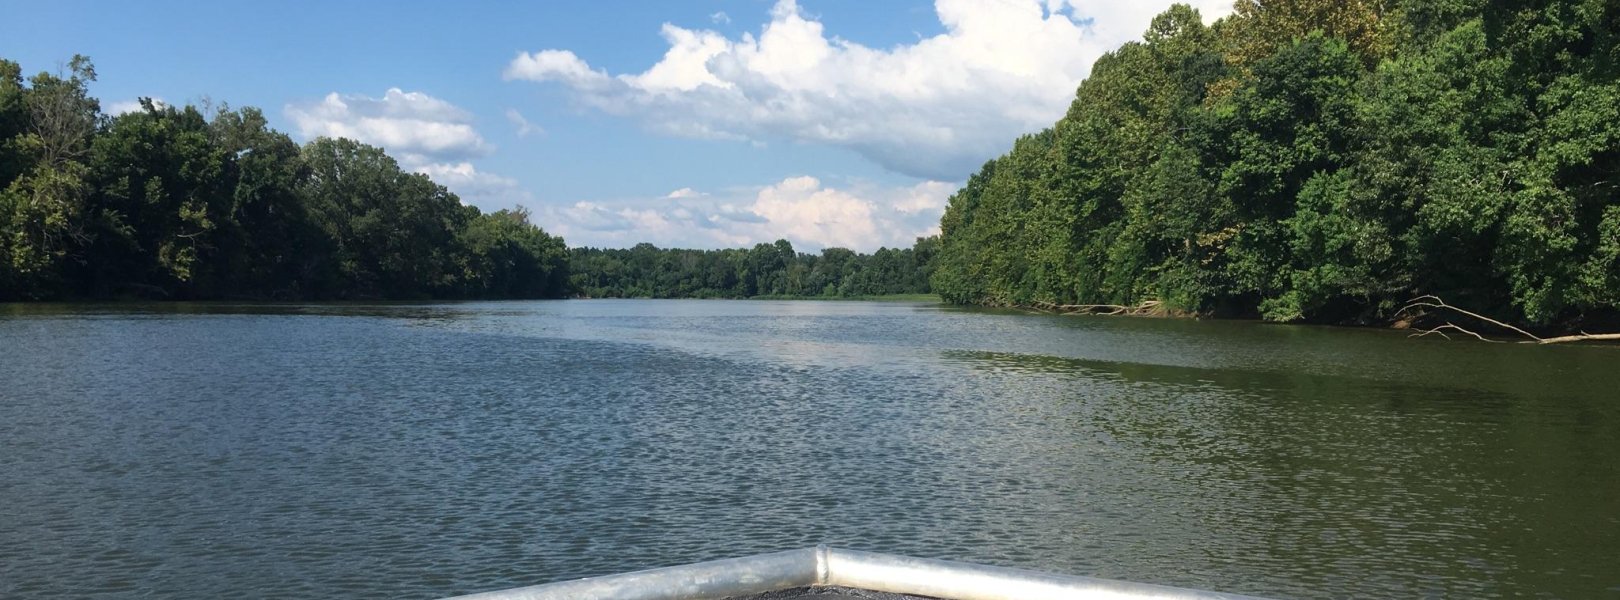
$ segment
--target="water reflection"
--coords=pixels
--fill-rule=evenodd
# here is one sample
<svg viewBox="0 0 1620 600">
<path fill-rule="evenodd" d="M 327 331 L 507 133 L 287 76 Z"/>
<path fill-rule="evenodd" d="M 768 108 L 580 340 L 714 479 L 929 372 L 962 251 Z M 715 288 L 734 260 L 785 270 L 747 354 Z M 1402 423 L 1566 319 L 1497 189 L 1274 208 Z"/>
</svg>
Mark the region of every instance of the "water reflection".
<svg viewBox="0 0 1620 600">
<path fill-rule="evenodd" d="M 44 307 L 0 308 L 0 339 L 19 348 L 0 368 L 0 597 L 89 596 L 345 595 L 425 597 L 802 546 L 819 543 L 1285 597 L 1597 595 L 1620 584 L 1609 563 L 1620 553 L 1616 354 L 1605 349 L 1546 349 L 1418 342 L 1385 333 L 1227 323 L 1035 317 L 881 303 L 622 302 Z"/>
<path fill-rule="evenodd" d="M 1591 547 L 1617 549 L 1614 540 L 1560 526 L 1554 528 L 1581 541 L 1529 549 L 1510 541 L 1559 519 L 1552 512 L 1573 509 L 1597 516 L 1620 492 L 1611 474 L 1577 484 L 1561 478 L 1584 465 L 1613 464 L 1590 445 L 1614 447 L 1612 423 L 1596 426 L 1562 406 L 1533 403 L 1502 393 L 1346 377 L 1136 364 L 993 352 L 947 351 L 941 355 L 979 371 L 1021 381 L 1017 388 L 1034 396 L 1065 398 L 1084 415 L 1070 424 L 1087 438 L 1108 439 L 1111 451 L 1132 455 L 1152 481 L 1139 483 L 1155 501 L 1138 507 L 1154 511 L 1156 526 L 1199 535 L 1178 541 L 1195 544 L 1218 540 L 1223 544 L 1203 551 L 1215 563 L 1273 563 L 1266 568 L 1297 569 L 1309 588 L 1320 590 L 1360 589 L 1373 595 L 1495 595 L 1507 578 L 1532 593 L 1569 585 L 1554 579 Z M 1524 478 L 1602 488 L 1572 497 L 1546 493 Z M 1032 388 L 1031 378 L 1055 389 Z M 1514 435 L 1527 429 L 1547 436 Z"/>
</svg>

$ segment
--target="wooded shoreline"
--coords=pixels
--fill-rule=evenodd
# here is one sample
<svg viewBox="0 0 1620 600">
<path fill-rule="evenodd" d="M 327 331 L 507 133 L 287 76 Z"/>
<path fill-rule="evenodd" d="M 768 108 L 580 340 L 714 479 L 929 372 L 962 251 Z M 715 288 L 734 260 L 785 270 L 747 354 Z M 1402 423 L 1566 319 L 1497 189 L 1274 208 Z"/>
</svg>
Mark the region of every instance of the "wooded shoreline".
<svg viewBox="0 0 1620 600">
<path fill-rule="evenodd" d="M 252 108 L 169 106 L 146 101 L 140 110 L 107 116 L 87 90 L 97 74 L 87 58 L 76 57 L 61 71 L 23 79 L 20 64 L 0 62 L 0 300 L 139 298 L 312 300 L 609 297 L 853 297 L 936 293 L 947 303 L 1125 314 L 1137 312 L 1379 326 L 1406 324 L 1434 334 L 1463 333 L 1454 308 L 1410 306 L 1413 298 L 1431 297 L 1544 340 L 1620 328 L 1620 4 L 1545 0 L 1522 6 L 1421 0 L 1239 0 L 1232 15 L 1209 24 L 1190 6 L 1177 5 L 1155 18 L 1143 37 L 1099 58 L 1064 117 L 973 173 L 944 209 L 940 235 L 865 255 L 837 247 L 804 254 L 786 240 L 727 250 L 569 248 L 519 209 L 483 214 L 419 173 L 407 173 L 379 147 L 321 137 L 299 147 Z"/>
<path fill-rule="evenodd" d="M 1138 305 L 1151 300 L 1185 313 L 1319 323 L 1387 324 L 1402 321 L 1409 299 L 1432 295 L 1503 322 L 1570 331 L 1615 320 L 1620 303 L 1620 4 L 1556 0 L 1511 5 L 1419 1 L 1241 0 L 1231 16 L 1208 25 L 1196 10 L 1180 4 L 1157 16 L 1144 37 L 1102 57 L 1079 88 L 1069 113 L 1048 129 L 1020 138 L 1009 153 L 985 164 L 948 203 L 932 288 L 953 303 L 1010 306 Z"/>
</svg>

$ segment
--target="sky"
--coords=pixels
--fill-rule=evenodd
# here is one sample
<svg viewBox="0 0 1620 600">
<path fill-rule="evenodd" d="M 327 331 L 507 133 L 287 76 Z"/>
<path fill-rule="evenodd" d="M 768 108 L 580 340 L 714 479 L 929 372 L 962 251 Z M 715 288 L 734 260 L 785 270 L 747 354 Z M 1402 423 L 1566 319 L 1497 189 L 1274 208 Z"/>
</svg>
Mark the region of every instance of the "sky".
<svg viewBox="0 0 1620 600">
<path fill-rule="evenodd" d="M 302 143 L 319 136 L 344 136 L 383 147 L 407 169 L 425 174 L 485 211 L 524 206 L 536 223 L 575 246 L 624 247 L 647 241 L 664 247 L 723 248 L 787 239 L 804 252 L 838 245 L 860 251 L 910 246 L 915 237 L 934 234 L 947 200 L 981 164 L 1007 151 L 1018 136 L 1046 128 L 1068 111 L 1076 88 L 1098 56 L 1140 36 L 1169 0 L 903 0 L 477 1 L 110 2 L 81 0 L 0 0 L 8 25 L 0 36 L 0 57 L 21 62 L 26 73 L 57 69 L 76 53 L 92 57 L 100 78 L 91 88 L 109 114 L 132 109 L 143 96 L 174 104 L 210 102 L 261 108 L 274 126 Z M 1190 0 L 1209 21 L 1230 13 L 1230 0 Z"/>
</svg>

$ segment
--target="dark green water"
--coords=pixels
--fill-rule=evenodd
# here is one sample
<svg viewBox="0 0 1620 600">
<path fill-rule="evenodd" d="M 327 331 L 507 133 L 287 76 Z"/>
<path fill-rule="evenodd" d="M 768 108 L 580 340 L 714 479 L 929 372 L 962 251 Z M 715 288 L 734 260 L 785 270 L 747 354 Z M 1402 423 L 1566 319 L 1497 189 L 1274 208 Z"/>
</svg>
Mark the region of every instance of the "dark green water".
<svg viewBox="0 0 1620 600">
<path fill-rule="evenodd" d="M 837 546 L 1280 597 L 1595 597 L 1620 595 L 1620 349 L 1413 341 L 1398 333 L 1233 323 L 1011 315 L 882 302 L 566 301 L 562 302 L 357 306 L 0 306 L 0 597 L 431 597 L 828 543 Z"/>
</svg>

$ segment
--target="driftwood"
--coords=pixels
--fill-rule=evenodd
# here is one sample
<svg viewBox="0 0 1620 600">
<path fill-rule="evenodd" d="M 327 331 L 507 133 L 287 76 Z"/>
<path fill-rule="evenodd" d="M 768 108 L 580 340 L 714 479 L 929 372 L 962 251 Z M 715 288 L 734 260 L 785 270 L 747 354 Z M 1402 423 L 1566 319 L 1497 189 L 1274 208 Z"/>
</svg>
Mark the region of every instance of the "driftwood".
<svg viewBox="0 0 1620 600">
<path fill-rule="evenodd" d="M 1516 343 L 1547 345 L 1591 341 L 1620 341 L 1620 333 L 1612 334 L 1592 334 L 1583 331 L 1579 334 L 1544 338 L 1519 327 L 1476 313 L 1450 305 L 1437 296 L 1430 295 L 1413 299 L 1396 314 L 1419 308 L 1427 308 L 1450 311 L 1476 319 L 1516 333 L 1528 338 Z M 1495 340 L 1452 323 L 1448 322 L 1440 326 L 1415 333 L 1410 337 L 1420 337 L 1435 335 L 1448 339 L 1447 331 L 1468 335 L 1480 340 L 1495 343 L 1511 343 L 1500 340 Z"/>
<path fill-rule="evenodd" d="M 1066 314 L 1083 315 L 1128 316 L 1143 316 L 1155 314 L 1162 308 L 1162 302 L 1155 300 L 1150 300 L 1134 306 L 1105 304 L 1061 305 L 1050 303 L 1037 303 L 1034 307 L 1041 310 Z"/>
</svg>

